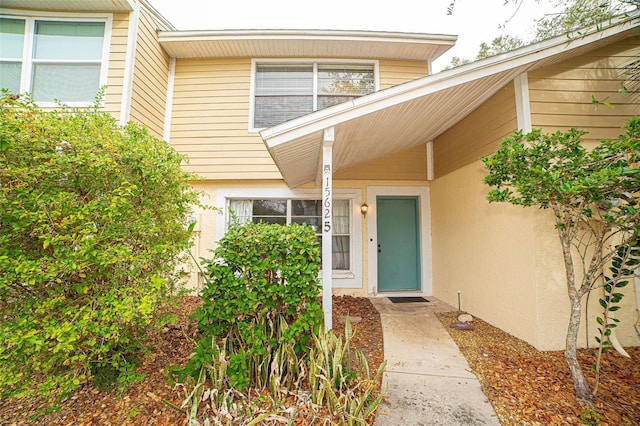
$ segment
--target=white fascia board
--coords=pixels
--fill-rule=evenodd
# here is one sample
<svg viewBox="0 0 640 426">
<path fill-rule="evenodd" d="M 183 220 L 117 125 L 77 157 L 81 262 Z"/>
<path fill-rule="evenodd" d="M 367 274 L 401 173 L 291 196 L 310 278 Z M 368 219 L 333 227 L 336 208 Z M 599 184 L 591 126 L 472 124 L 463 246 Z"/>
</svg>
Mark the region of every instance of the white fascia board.
<svg viewBox="0 0 640 426">
<path fill-rule="evenodd" d="M 388 42 L 399 43 L 442 45 L 453 45 L 457 40 L 457 35 L 416 33 L 360 31 L 318 30 L 186 30 L 184 31 L 162 31 L 159 35 L 160 42 L 192 41 L 247 40 L 323 40 L 330 41 L 377 42 L 384 43 Z"/>
<path fill-rule="evenodd" d="M 624 26 L 640 16 L 640 12 L 627 15 L 607 28 L 591 28 L 589 34 L 567 41 L 566 35 L 550 39 L 509 52 L 425 77 L 364 96 L 348 102 L 324 109 L 264 130 L 259 133 L 269 149 L 271 148 L 328 127 L 332 127 L 349 120 L 445 89 L 449 88 L 503 72 L 516 70 L 520 73 L 530 70 L 537 61 L 571 50 L 579 48 L 599 40 L 610 37 L 628 29 Z"/>
<path fill-rule="evenodd" d="M 177 30 L 175 26 L 166 18 L 147 0 L 128 0 L 135 3 L 137 1 L 141 3 L 149 12 L 153 14 L 155 18 L 162 22 L 168 28 L 173 31 Z"/>
</svg>

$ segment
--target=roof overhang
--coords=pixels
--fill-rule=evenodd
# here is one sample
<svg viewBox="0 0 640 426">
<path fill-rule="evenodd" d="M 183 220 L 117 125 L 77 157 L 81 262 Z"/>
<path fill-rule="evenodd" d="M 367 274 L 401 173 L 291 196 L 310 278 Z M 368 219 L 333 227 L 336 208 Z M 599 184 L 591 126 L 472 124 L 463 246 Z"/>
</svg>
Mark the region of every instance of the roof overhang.
<svg viewBox="0 0 640 426">
<path fill-rule="evenodd" d="M 107 11 L 111 12 L 124 11 L 132 11 L 135 0 L 2 0 L 1 4 L 3 8 L 27 10 L 52 11 Z"/>
<path fill-rule="evenodd" d="M 320 163 L 323 129 L 334 127 L 335 138 L 333 149 L 333 171 L 336 172 L 432 141 L 466 116 L 520 74 L 574 57 L 638 33 L 639 13 L 635 12 L 626 17 L 618 19 L 609 26 L 582 33 L 568 42 L 566 35 L 551 39 L 496 56 L 406 83 L 310 114 L 261 131 L 261 136 L 288 186 L 294 187 L 316 180 Z"/>
<path fill-rule="evenodd" d="M 395 59 L 431 61 L 443 54 L 455 44 L 458 36 L 444 35 L 386 32 L 308 30 L 206 30 L 201 31 L 166 31 L 159 34 L 160 43 L 170 56 L 178 58 L 251 57 L 310 57 Z"/>
</svg>

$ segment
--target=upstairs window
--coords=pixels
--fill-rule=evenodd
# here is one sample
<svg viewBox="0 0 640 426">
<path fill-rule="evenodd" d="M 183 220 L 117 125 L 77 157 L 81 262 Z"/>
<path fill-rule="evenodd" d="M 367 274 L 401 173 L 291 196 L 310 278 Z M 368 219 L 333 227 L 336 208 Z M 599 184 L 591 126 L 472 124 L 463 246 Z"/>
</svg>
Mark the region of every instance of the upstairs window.
<svg viewBox="0 0 640 426">
<path fill-rule="evenodd" d="M 15 18 L 1 17 L 0 22 L 0 83 L 2 88 L 6 88 L 15 93 L 30 92 L 33 100 L 39 103 L 51 103 L 56 100 L 70 104 L 85 104 L 93 101 L 103 81 L 106 33 L 106 21 L 69 21 L 33 18 Z"/>
<path fill-rule="evenodd" d="M 253 128 L 260 128 L 270 127 L 295 118 L 305 115 L 317 110 L 348 101 L 375 91 L 374 64 L 315 63 L 307 64 L 302 63 L 272 64 L 256 64 L 255 74 Z"/>
</svg>

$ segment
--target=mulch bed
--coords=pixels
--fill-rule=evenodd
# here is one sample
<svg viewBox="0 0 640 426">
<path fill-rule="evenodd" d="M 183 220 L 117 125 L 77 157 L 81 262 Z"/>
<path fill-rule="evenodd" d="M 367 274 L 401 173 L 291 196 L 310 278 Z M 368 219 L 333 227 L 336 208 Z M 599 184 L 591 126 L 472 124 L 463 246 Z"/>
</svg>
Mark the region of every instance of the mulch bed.
<svg viewBox="0 0 640 426">
<path fill-rule="evenodd" d="M 86 425 L 149 425 L 160 426 L 184 424 L 185 414 L 167 405 L 164 401 L 180 406 L 184 398 L 180 391 L 169 386 L 162 369 L 170 365 L 184 365 L 194 346 L 193 340 L 197 335 L 197 323 L 187 318 L 201 302 L 199 297 L 183 297 L 178 305 L 171 310 L 178 315 L 178 322 L 169 326 L 150 336 L 150 349 L 138 371 L 146 374 L 145 380 L 132 386 L 128 391 L 121 395 L 116 392 L 100 392 L 88 383 L 82 386 L 62 403 L 60 410 L 36 421 L 39 406 L 37 402 L 24 400 L 16 401 L 0 400 L 0 425 L 31 425 L 35 424 L 75 426 Z M 359 317 L 360 321 L 353 324 L 354 334 L 352 348 L 361 350 L 368 358 L 371 370 L 375 371 L 383 359 L 382 332 L 378 313 L 368 299 L 345 296 L 333 298 L 334 316 L 334 331 L 339 334 L 344 332 L 343 316 Z M 309 424 L 303 420 L 301 424 Z"/>
<path fill-rule="evenodd" d="M 562 351 L 541 352 L 524 342 L 476 318 L 473 323 L 474 331 L 457 330 L 449 326 L 457 320 L 457 312 L 438 313 L 439 318 L 462 352 L 474 373 L 479 379 L 483 390 L 491 402 L 502 425 L 582 425 L 580 417 L 585 409 L 574 397 L 573 383 Z M 624 357 L 612 350 L 604 356 L 601 368 L 601 384 L 595 400 L 594 410 L 599 414 L 601 425 L 640 425 L 640 347 L 626 348 L 631 358 Z M 595 349 L 579 350 L 578 358 L 587 379 L 593 387 L 594 377 L 591 367 L 595 360 Z"/>
<path fill-rule="evenodd" d="M 474 321 L 474 331 L 460 331 L 449 327 L 457 318 L 457 312 L 437 314 L 472 367 L 503 425 L 581 425 L 580 417 L 584 409 L 574 398 L 572 382 L 562 352 L 540 352 L 526 343 L 478 319 Z M 151 349 L 140 368 L 146 375 L 145 380 L 133 386 L 125 393 L 119 396 L 116 392 L 100 392 L 89 384 L 85 384 L 63 403 L 60 411 L 51 414 L 37 422 L 31 419 L 37 414 L 38 405 L 31 401 L 14 401 L 0 400 L 0 424 L 5 425 L 152 425 L 159 426 L 184 424 L 185 415 L 164 403 L 168 401 L 179 406 L 185 396 L 169 385 L 162 371 L 168 365 L 184 364 L 190 355 L 197 330 L 196 323 L 187 318 L 201 302 L 198 297 L 184 297 L 174 311 L 180 317 L 177 323 L 167 327 L 150 337 Z M 601 368 L 603 376 L 595 407 L 600 416 L 602 425 L 640 425 L 640 348 L 626 348 L 632 359 L 625 358 L 614 352 L 606 354 Z M 368 299 L 345 296 L 333 298 L 334 332 L 341 334 L 344 329 L 344 315 L 355 317 L 352 347 L 361 350 L 367 357 L 373 372 L 383 360 L 383 340 L 379 314 Z M 580 362 L 591 384 L 593 380 L 591 368 L 594 350 L 581 350 L 579 354 Z M 303 420 L 297 424 L 306 424 Z"/>
</svg>

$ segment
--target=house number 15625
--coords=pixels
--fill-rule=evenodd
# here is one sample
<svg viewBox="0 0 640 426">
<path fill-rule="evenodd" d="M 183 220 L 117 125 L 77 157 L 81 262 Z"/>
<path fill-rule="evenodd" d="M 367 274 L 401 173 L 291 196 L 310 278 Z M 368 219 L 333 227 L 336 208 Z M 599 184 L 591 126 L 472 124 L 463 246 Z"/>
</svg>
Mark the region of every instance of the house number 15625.
<svg viewBox="0 0 640 426">
<path fill-rule="evenodd" d="M 326 177 L 327 186 L 324 191 L 323 204 L 324 209 L 324 213 L 323 217 L 330 220 L 324 220 L 323 231 L 326 232 L 331 232 L 331 201 L 332 203 L 331 194 L 331 189 L 329 185 L 329 177 Z"/>
</svg>

